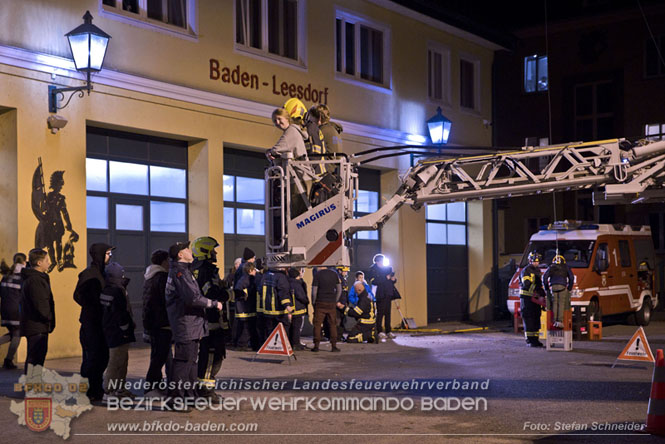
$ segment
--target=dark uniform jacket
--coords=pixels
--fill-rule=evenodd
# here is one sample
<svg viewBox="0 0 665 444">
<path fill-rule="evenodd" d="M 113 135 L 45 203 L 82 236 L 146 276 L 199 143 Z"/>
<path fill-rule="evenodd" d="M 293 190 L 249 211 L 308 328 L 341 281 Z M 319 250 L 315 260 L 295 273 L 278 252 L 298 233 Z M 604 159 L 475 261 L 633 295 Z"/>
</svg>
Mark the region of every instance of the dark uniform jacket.
<svg viewBox="0 0 665 444">
<path fill-rule="evenodd" d="M 345 305 L 349 304 L 349 295 L 348 276 L 344 276 L 340 274 L 339 275 L 339 276 L 341 283 L 342 292 L 340 297 L 339 302 Z"/>
<path fill-rule="evenodd" d="M 100 301 L 103 307 L 103 328 L 104 334 L 108 347 L 117 347 L 128 343 L 135 342 L 135 337 L 134 333 L 135 325 L 132 318 L 129 302 L 125 288 L 113 285 L 107 285 L 102 291 L 100 297 Z"/>
<path fill-rule="evenodd" d="M 520 297 L 528 297 L 539 296 L 533 292 L 537 293 L 543 289 L 541 277 L 540 269 L 532 264 L 530 264 L 523 269 L 520 275 L 520 284 L 521 288 L 520 293 Z"/>
<path fill-rule="evenodd" d="M 55 321 L 54 300 L 50 285 L 50 280 L 49 275 L 31 268 L 26 268 L 22 270 L 23 285 L 21 291 L 20 312 L 20 330 L 22 336 L 32 336 L 38 334 L 47 334 L 52 332 L 55 327 Z"/>
<path fill-rule="evenodd" d="M 294 311 L 291 314 L 294 316 L 304 316 L 308 312 L 307 308 L 309 304 L 309 301 L 306 290 L 306 286 L 302 279 L 289 278 L 290 290 L 292 305 L 294 307 Z"/>
<path fill-rule="evenodd" d="M 154 331 L 163 328 L 169 327 L 169 322 L 166 308 L 165 293 L 165 289 L 168 276 L 168 271 L 159 265 L 151 264 L 146 270 L 144 276 L 145 280 L 143 288 L 143 326 L 146 331 Z"/>
<path fill-rule="evenodd" d="M 84 270 L 79 274 L 76 288 L 74 292 L 74 299 L 81 307 L 80 322 L 101 326 L 103 313 L 102 307 L 99 300 L 99 296 L 105 285 L 104 265 L 106 252 L 109 247 L 103 244 L 99 244 L 95 250 L 91 252 L 92 261 L 88 268 Z"/>
<path fill-rule="evenodd" d="M 3 278 L 0 284 L 0 310 L 1 326 L 14 326 L 18 327 L 20 323 L 19 305 L 21 297 L 21 289 L 22 279 L 20 273 L 12 273 L 3 277 Z"/>
<path fill-rule="evenodd" d="M 375 324 L 375 304 L 369 297 L 368 292 L 365 290 L 358 295 L 358 302 L 355 306 L 345 308 L 345 315 L 355 318 L 362 324 L 368 325 L 371 324 Z"/>
<path fill-rule="evenodd" d="M 551 285 L 564 285 L 569 291 L 572 290 L 574 282 L 574 275 L 570 268 L 567 264 L 551 264 L 548 268 L 543 276 L 543 283 L 544 287 L 548 293 L 551 292 Z"/>
<path fill-rule="evenodd" d="M 213 301 L 202 296 L 200 289 L 187 263 L 171 260 L 165 294 L 167 312 L 174 342 L 181 343 L 199 339 L 208 335 L 208 328 L 204 309 L 213 307 Z"/>
<path fill-rule="evenodd" d="M 341 134 L 343 130 L 341 125 L 333 122 L 328 122 L 321 125 L 320 129 L 328 152 L 338 153 L 342 152 L 342 145 Z"/>
<path fill-rule="evenodd" d="M 383 300 L 387 298 L 391 300 L 395 299 L 399 299 L 399 295 L 395 290 L 395 282 L 387 278 L 386 276 L 393 273 L 392 267 L 379 266 L 375 263 L 370 268 L 368 274 L 368 282 L 370 286 L 377 286 L 375 297 L 377 301 Z"/>
<path fill-rule="evenodd" d="M 280 316 L 287 313 L 287 307 L 292 305 L 290 294 L 290 285 L 287 277 L 283 272 L 277 271 L 269 271 L 263 275 L 262 286 L 263 312 L 265 316 Z"/>
<path fill-rule="evenodd" d="M 247 274 L 243 274 L 236 282 L 234 289 L 235 294 L 236 312 L 236 318 L 241 319 L 247 319 L 256 316 L 257 289 L 255 283 L 255 276 L 251 276 Z"/>
<path fill-rule="evenodd" d="M 257 290 L 256 295 L 255 310 L 257 314 L 263 314 L 264 310 L 263 302 L 262 285 L 264 274 L 258 271 L 254 277 L 255 286 Z"/>
<path fill-rule="evenodd" d="M 201 292 L 204 297 L 213 301 L 218 301 L 225 304 L 229 299 L 229 294 L 225 285 L 219 276 L 219 269 L 210 261 L 205 260 L 203 261 L 195 261 L 192 265 L 191 269 Z M 215 308 L 206 309 L 206 315 L 208 322 L 214 326 L 219 325 L 224 328 L 228 328 L 228 325 L 221 312 Z"/>
</svg>

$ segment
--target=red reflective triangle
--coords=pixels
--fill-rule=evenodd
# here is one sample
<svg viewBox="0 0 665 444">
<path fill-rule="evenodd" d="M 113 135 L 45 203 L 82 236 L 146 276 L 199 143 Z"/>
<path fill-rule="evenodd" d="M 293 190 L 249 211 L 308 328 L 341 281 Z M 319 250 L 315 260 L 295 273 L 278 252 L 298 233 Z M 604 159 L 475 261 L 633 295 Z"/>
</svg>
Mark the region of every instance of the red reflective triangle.
<svg viewBox="0 0 665 444">
<path fill-rule="evenodd" d="M 649 362 L 655 362 L 655 360 L 651 350 L 644 331 L 641 326 L 635 333 L 630 340 L 617 359 L 620 360 L 625 360 Z"/>
<path fill-rule="evenodd" d="M 280 322 L 272 332 L 256 354 L 265 354 L 276 355 L 291 356 L 294 354 L 283 324 Z"/>
</svg>

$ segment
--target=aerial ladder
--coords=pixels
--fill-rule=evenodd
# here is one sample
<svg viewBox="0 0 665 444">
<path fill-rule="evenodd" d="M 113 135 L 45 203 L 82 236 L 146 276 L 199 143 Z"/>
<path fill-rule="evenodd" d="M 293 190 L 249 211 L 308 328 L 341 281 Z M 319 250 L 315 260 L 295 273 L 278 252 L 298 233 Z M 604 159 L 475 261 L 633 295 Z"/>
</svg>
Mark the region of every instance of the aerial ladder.
<svg viewBox="0 0 665 444">
<path fill-rule="evenodd" d="M 266 169 L 266 258 L 269 267 L 350 266 L 349 251 L 353 234 L 363 230 L 378 230 L 403 204 L 418 210 L 425 204 L 436 204 L 479 199 L 506 198 L 573 190 L 591 190 L 595 205 L 665 201 L 665 141 L 629 141 L 623 138 L 591 142 L 580 142 L 536 147 L 528 146 L 515 150 L 468 156 L 438 156 L 423 158 L 400 176 L 401 184 L 395 193 L 374 213 L 354 219 L 354 204 L 358 196 L 358 167 L 361 163 L 359 155 L 304 160 L 284 159 Z M 310 203 L 305 190 L 317 180 L 309 173 L 322 164 L 335 179 L 328 184 L 329 193 L 321 202 Z M 300 214 L 292 213 L 292 187 L 302 197 L 306 210 Z"/>
</svg>

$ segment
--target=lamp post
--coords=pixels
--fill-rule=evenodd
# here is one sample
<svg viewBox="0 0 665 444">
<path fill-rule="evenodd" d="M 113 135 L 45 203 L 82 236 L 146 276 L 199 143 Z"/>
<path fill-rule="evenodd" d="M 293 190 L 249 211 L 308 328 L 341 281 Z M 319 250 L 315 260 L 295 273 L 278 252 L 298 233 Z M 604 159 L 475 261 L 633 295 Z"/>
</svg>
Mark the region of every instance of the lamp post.
<svg viewBox="0 0 665 444">
<path fill-rule="evenodd" d="M 76 87 L 58 88 L 52 85 L 48 86 L 49 96 L 49 113 L 56 113 L 58 109 L 66 107 L 75 93 L 79 93 L 79 97 L 83 97 L 86 90 L 89 96 L 92 89 L 91 78 L 91 73 L 101 71 L 108 44 L 111 37 L 92 23 L 93 18 L 88 10 L 83 17 L 84 23 L 66 34 L 77 71 L 86 73 L 86 85 L 82 87 Z M 73 92 L 63 107 L 58 107 L 58 96 L 64 99 L 64 92 Z"/>
<path fill-rule="evenodd" d="M 442 114 L 441 107 L 437 107 L 437 114 L 428 120 L 427 121 L 427 125 L 431 140 L 434 145 L 442 145 L 447 143 L 451 130 L 452 122 Z"/>
</svg>

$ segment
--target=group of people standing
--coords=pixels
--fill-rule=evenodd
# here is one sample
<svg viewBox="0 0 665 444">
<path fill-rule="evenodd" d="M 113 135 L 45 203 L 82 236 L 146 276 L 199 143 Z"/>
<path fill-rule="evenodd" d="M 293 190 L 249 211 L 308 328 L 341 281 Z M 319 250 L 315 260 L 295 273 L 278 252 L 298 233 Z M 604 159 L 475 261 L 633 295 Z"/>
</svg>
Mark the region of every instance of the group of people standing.
<svg viewBox="0 0 665 444">
<path fill-rule="evenodd" d="M 167 380 L 179 383 L 169 386 L 169 395 L 179 399 L 191 396 L 217 399 L 214 389 L 215 378 L 226 356 L 226 345 L 228 338 L 237 350 L 258 350 L 278 324 L 282 323 L 295 350 L 307 349 L 300 339 L 310 300 L 301 269 L 264 269 L 262 261 L 247 247 L 228 276 L 221 280 L 216 264 L 218 243 L 213 237 L 205 236 L 190 242 L 175 243 L 167 250 L 155 250 L 144 275 L 142 319 L 144 334 L 151 346 L 150 361 L 144 388 L 147 394 L 160 388 L 165 367 Z M 134 397 L 125 385 L 129 355 L 129 344 L 135 341 L 135 325 L 127 291 L 129 281 L 122 266 L 112 260 L 114 247 L 104 243 L 96 243 L 90 246 L 90 265 L 80 273 L 73 298 L 81 307 L 79 336 L 82 349 L 81 375 L 89 379 L 87 395 L 92 402 L 101 401 L 105 396 Z M 356 272 L 354 284 L 348 287 L 348 268 L 319 267 L 315 269 L 311 290 L 311 302 L 314 308 L 314 345 L 312 351 L 317 352 L 325 330 L 335 353 L 340 351 L 337 345 L 346 327 L 348 343 L 376 342 L 390 334 L 390 302 L 399 297 L 392 268 L 383 264 L 383 255 L 376 255 L 367 282 L 362 271 Z M 2 324 L 10 330 L 0 341 L 12 343 L 3 364 L 5 368 L 15 368 L 13 361 L 21 336 L 27 337 L 28 349 L 24 372 L 31 366 L 43 366 L 48 346 L 48 336 L 55 327 L 54 301 L 47 272 L 51 261 L 44 250 L 34 249 L 27 256 L 17 252 L 11 267 L 5 266 L 5 275 L 0 285 Z M 356 324 L 349 328 L 344 318 L 354 319 Z M 385 322 L 385 332 L 376 318 Z"/>
</svg>

